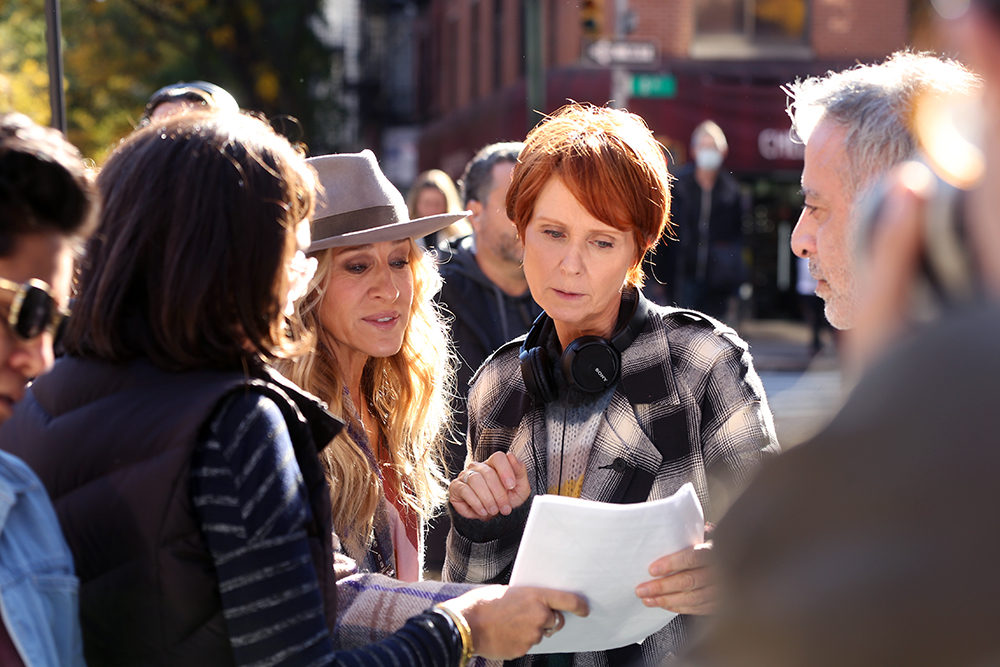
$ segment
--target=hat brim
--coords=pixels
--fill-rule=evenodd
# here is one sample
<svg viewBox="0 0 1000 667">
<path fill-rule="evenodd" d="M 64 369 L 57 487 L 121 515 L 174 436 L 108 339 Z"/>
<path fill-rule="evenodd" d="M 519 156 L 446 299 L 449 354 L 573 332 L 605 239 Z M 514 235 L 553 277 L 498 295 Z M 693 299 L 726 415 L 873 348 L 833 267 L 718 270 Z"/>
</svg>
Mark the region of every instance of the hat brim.
<svg viewBox="0 0 1000 667">
<path fill-rule="evenodd" d="M 459 213 L 450 213 L 424 217 L 330 237 L 313 242 L 307 252 L 311 253 L 328 248 L 354 246 L 382 242 L 422 237 L 445 228 L 452 224 L 470 216 L 472 211 L 464 211 Z M 313 221 L 319 222 L 322 218 Z"/>
</svg>

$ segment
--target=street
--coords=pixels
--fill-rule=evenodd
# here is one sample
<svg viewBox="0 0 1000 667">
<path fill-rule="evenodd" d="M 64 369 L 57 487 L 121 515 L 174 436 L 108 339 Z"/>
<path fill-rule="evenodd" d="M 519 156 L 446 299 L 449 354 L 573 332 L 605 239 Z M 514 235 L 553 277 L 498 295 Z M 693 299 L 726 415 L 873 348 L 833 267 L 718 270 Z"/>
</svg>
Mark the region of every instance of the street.
<svg viewBox="0 0 1000 667">
<path fill-rule="evenodd" d="M 824 425 L 840 406 L 842 401 L 840 371 L 835 370 L 812 370 L 804 372 L 786 371 L 764 371 L 760 373 L 774 418 L 779 441 L 784 450 L 804 441 Z"/>
<path fill-rule="evenodd" d="M 835 343 L 829 331 L 823 332 L 824 347 L 814 356 L 809 348 L 810 334 L 808 326 L 802 322 L 783 320 L 744 320 L 738 327 L 739 334 L 749 343 L 755 366 L 762 380 L 774 418 L 779 441 L 783 449 L 787 449 L 807 439 L 826 423 L 839 408 L 843 399 L 840 373 Z"/>
</svg>

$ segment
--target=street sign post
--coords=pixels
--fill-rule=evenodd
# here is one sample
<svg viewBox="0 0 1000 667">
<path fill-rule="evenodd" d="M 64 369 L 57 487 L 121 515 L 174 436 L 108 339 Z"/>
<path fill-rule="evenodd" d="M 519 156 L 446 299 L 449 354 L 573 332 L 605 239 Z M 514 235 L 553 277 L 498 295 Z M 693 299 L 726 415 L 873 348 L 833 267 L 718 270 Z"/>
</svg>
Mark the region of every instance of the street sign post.
<svg viewBox="0 0 1000 667">
<path fill-rule="evenodd" d="M 544 116 L 546 97 L 546 85 L 545 80 L 543 28 L 543 9 L 541 0 L 526 0 L 524 4 L 524 31 L 526 70 L 527 104 L 527 131 L 531 130 Z"/>
<path fill-rule="evenodd" d="M 659 63 L 659 52 L 656 42 L 600 39 L 593 42 L 586 47 L 586 55 L 594 62 L 604 67 L 615 66 L 629 66 L 633 67 L 654 66 Z"/>
</svg>

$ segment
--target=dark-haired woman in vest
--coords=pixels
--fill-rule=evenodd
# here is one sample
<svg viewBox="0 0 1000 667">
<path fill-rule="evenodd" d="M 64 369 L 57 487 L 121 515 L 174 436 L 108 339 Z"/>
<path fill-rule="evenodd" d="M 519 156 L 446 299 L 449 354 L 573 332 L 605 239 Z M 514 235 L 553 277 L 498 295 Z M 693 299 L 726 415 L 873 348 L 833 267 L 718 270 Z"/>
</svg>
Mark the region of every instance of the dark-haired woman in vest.
<svg viewBox="0 0 1000 667">
<path fill-rule="evenodd" d="M 463 665 L 473 650 L 498 659 L 522 652 L 542 633 L 522 624 L 520 641 L 512 634 L 484 633 L 476 625 L 475 607 L 481 600 L 507 597 L 535 607 L 535 616 L 545 620 L 551 613 L 544 600 L 555 593 L 531 589 L 519 596 L 501 588 L 483 588 L 413 617 L 396 633 L 369 647 L 337 653 L 331 638 L 337 606 L 330 496 L 318 455 L 342 426 L 312 397 L 271 371 L 270 363 L 297 352 L 283 319 L 308 281 L 309 220 L 314 206 L 315 173 L 291 145 L 259 120 L 232 112 L 182 114 L 138 130 L 114 150 L 97 182 L 104 205 L 99 227 L 89 245 L 64 356 L 49 375 L 39 378 L 0 433 L 0 439 L 31 464 L 50 493 L 78 569 L 85 658 L 90 665 Z"/>
<path fill-rule="evenodd" d="M 506 204 L 525 246 L 524 267 L 531 293 L 545 311 L 527 335 L 502 347 L 479 369 L 470 389 L 468 446 L 472 461 L 449 486 L 453 525 L 445 571 L 446 580 L 483 582 L 482 573 L 500 573 L 487 580 L 494 583 L 508 580 L 533 495 L 549 493 L 619 504 L 668 497 L 691 481 L 709 521 L 714 521 L 767 457 L 778 452 L 772 417 L 745 342 L 730 328 L 698 312 L 651 305 L 641 294 L 642 258 L 664 232 L 669 216 L 669 178 L 662 149 L 640 117 L 621 110 L 571 105 L 555 113 L 529 134 L 513 174 Z M 634 591 L 646 606 L 663 608 L 681 614 L 641 644 L 605 652 L 573 654 L 573 665 L 660 665 L 685 639 L 685 615 L 710 613 L 714 598 L 709 542 L 656 560 L 649 569 L 649 580 Z"/>
</svg>

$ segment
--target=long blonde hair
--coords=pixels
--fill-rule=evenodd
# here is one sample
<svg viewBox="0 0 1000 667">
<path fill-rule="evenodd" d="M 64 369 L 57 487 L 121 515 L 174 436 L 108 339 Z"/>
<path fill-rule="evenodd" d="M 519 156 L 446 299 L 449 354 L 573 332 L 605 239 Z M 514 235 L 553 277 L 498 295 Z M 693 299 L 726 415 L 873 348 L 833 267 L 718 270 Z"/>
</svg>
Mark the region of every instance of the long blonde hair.
<svg viewBox="0 0 1000 667">
<path fill-rule="evenodd" d="M 401 483 L 398 496 L 423 519 L 431 518 L 447 497 L 443 450 L 450 412 L 450 401 L 454 388 L 454 355 L 449 345 L 447 326 L 434 299 L 442 281 L 432 258 L 410 240 L 410 265 L 414 280 L 413 304 L 400 351 L 389 357 L 369 357 L 361 378 L 361 391 L 384 439 L 391 463 Z M 314 343 L 305 354 L 278 367 L 291 380 L 328 403 L 330 411 L 364 432 L 353 406 L 345 405 L 345 379 L 333 353 L 332 336 L 321 326 L 320 311 L 329 282 L 334 248 L 318 253 L 319 264 L 308 293 L 297 305 L 297 325 L 315 332 Z M 321 456 L 330 484 L 334 520 L 338 535 L 354 549 L 366 549 L 371 539 L 374 514 L 382 491 L 377 474 L 373 471 L 362 448 L 344 428 Z"/>
</svg>

